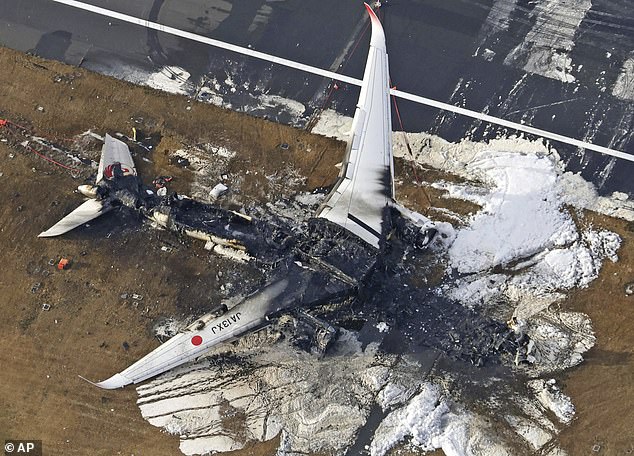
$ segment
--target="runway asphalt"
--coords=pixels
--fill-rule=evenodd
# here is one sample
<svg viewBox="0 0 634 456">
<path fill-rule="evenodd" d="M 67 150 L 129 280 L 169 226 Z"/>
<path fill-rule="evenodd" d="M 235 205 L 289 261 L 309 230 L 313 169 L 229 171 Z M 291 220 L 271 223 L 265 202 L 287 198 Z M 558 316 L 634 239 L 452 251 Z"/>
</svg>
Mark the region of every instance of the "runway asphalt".
<svg viewBox="0 0 634 456">
<path fill-rule="evenodd" d="M 439 3 L 428 0 L 388 1 L 379 11 L 387 34 L 392 82 L 398 89 L 591 142 L 634 155 L 634 101 L 613 96 L 617 78 L 634 47 L 634 7 L 625 0 L 595 0 L 587 10 L 580 13 L 554 1 L 524 2 L 517 0 L 449 0 Z M 47 0 L 0 0 L 0 44 L 123 78 L 136 71 L 153 72 L 168 64 L 186 69 L 194 81 L 219 81 L 223 99 L 235 109 L 302 126 L 314 111 L 326 105 L 351 116 L 359 89 L 342 83 L 331 94 L 330 80 L 101 16 Z M 123 0 L 89 0 L 91 4 L 321 68 L 361 78 L 367 50 L 367 19 L 360 1 L 323 0 L 319 2 L 247 0 L 164 0 L 127 2 Z M 466 137 L 478 140 L 507 132 L 502 128 L 401 100 L 399 107 L 405 130 L 431 132 L 453 141 Z M 605 194 L 618 190 L 634 195 L 633 164 L 561 144 L 555 144 L 571 171 L 579 171 Z M 299 120 L 284 112 L 268 112 L 257 106 L 259 94 L 277 95 L 300 102 L 307 108 Z M 545 40 L 554 49 L 568 46 L 568 64 L 547 61 L 538 51 Z M 565 73 L 575 81 L 565 82 L 547 71 Z M 233 88 L 221 84 L 229 77 Z M 531 65 L 538 71 L 525 71 Z"/>
</svg>

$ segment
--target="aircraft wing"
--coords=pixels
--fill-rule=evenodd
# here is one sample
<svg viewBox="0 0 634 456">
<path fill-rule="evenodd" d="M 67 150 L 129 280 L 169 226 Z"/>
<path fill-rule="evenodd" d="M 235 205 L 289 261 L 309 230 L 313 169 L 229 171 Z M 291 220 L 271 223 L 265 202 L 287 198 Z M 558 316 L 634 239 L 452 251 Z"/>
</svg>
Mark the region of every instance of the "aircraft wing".
<svg viewBox="0 0 634 456">
<path fill-rule="evenodd" d="M 281 296 L 287 289 L 289 283 L 288 279 L 282 279 L 266 286 L 261 290 L 250 296 L 227 312 L 219 317 L 205 316 L 195 322 L 186 330 L 174 336 L 151 352 L 121 372 L 116 374 L 104 381 L 97 383 L 89 382 L 101 388 L 108 389 L 116 389 L 132 383 L 138 383 L 173 368 L 186 362 L 195 360 L 211 348 L 223 342 L 231 341 L 266 322 L 266 316 L 277 309 L 277 304 L 284 300 Z M 198 327 L 199 322 L 203 323 Z"/>
<path fill-rule="evenodd" d="M 96 181 L 97 185 L 104 177 L 108 178 L 112 178 L 112 166 L 116 164 L 120 164 L 123 175 L 137 175 L 136 168 L 128 147 L 125 143 L 106 134 L 104 143 L 102 150 Z"/>
<path fill-rule="evenodd" d="M 394 197 L 391 116 L 388 65 L 384 33 L 381 23 L 370 6 L 365 4 L 371 19 L 372 29 L 370 48 L 359 99 L 352 126 L 352 135 L 349 141 L 346 156 L 337 183 L 315 215 L 329 220 L 342 226 L 370 244 L 378 248 L 383 232 L 383 220 L 386 206 L 392 203 Z"/>
<path fill-rule="evenodd" d="M 54 237 L 65 233 L 87 222 L 96 218 L 102 214 L 112 209 L 110 205 L 101 200 L 89 199 L 83 203 L 49 229 L 39 234 L 38 237 Z"/>
</svg>

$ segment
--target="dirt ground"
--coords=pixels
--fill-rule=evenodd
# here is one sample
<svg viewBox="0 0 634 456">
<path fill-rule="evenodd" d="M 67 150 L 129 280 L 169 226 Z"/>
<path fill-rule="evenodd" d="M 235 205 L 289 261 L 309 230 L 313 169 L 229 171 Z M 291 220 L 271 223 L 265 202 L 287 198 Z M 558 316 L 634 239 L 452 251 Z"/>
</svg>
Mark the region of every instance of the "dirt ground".
<svg viewBox="0 0 634 456">
<path fill-rule="evenodd" d="M 619 252 L 619 261 L 615 263 L 606 260 L 599 276 L 587 289 L 576 290 L 561 307 L 586 313 L 591 317 L 597 338 L 597 344 L 584 356 L 585 362 L 573 369 L 564 373 L 561 379 L 566 393 L 571 396 L 577 409 L 576 417 L 573 423 L 560 434 L 561 446 L 568 450 L 570 455 L 592 454 L 607 455 L 634 455 L 634 295 L 626 295 L 624 286 L 634 282 L 634 223 L 600 216 L 596 214 L 586 214 L 585 222 L 616 232 L 622 237 L 623 243 Z"/>
<path fill-rule="evenodd" d="M 216 272 L 221 269 L 237 274 L 248 271 L 207 253 L 198 244 L 184 245 L 169 234 L 139 228 L 141 224 L 131 219 L 128 228 L 117 225 L 116 216 L 56 239 L 41 239 L 36 236 L 81 202 L 72 190 L 83 181 L 16 145 L 10 134 L 0 130 L 0 136 L 11 140 L 0 144 L 0 260 L 4 270 L 0 276 L 0 367 L 0 438 L 42 439 L 46 455 L 178 455 L 178 438 L 161 432 L 141 418 L 134 388 L 103 392 L 78 378 L 78 374 L 97 381 L 118 372 L 158 345 L 150 330 L 158 318 L 203 309 L 222 297 L 216 283 Z M 101 76 L 0 48 L 0 117 L 29 128 L 35 134 L 65 144 L 74 136 L 91 128 L 98 134 L 121 132 L 130 135 L 132 126 L 163 137 L 150 157 L 153 163 L 137 162 L 145 182 L 162 173 L 175 176 L 175 188 L 185 191 L 193 177 L 190 172 L 169 163 L 168 153 L 184 144 L 211 143 L 225 145 L 241 157 L 226 173 L 235 175 L 248 169 L 264 171 L 244 182 L 243 191 L 254 203 L 264 201 L 267 184 L 263 176 L 278 169 L 280 161 L 290 164 L 307 177 L 307 190 L 333 183 L 344 149 L 342 143 L 283 126 Z M 625 296 L 624 284 L 634 281 L 634 225 L 589 213 L 586 221 L 618 232 L 624 239 L 618 264 L 606 263 L 599 279 L 586 289 L 575 292 L 563 306 L 590 314 L 599 340 L 583 365 L 562 375 L 560 379 L 577 407 L 577 419 L 560 435 L 560 443 L 571 454 L 623 454 L 634 451 L 634 323 L 634 296 Z M 423 210 L 428 198 L 419 188 L 401 188 L 406 200 L 419 203 Z M 256 445 L 238 454 L 274 455 L 275 442 Z M 53 264 L 63 256 L 73 260 L 70 269 L 60 271 Z M 141 300 L 122 299 L 123 292 L 143 295 Z M 50 310 L 41 310 L 44 303 L 51 305 Z M 460 211 L 473 210 L 466 204 Z M 398 174 L 408 171 L 397 167 Z"/>
<path fill-rule="evenodd" d="M 39 239 L 37 235 L 82 202 L 72 190 L 84 180 L 74 179 L 69 171 L 57 167 L 19 146 L 10 147 L 17 141 L 5 126 L 0 135 L 10 142 L 0 142 L 0 259 L 7 269 L 0 276 L 0 335 L 0 438 L 42 439 L 46 455 L 178 455 L 178 438 L 163 433 L 141 418 L 134 388 L 105 392 L 79 379 L 78 374 L 94 380 L 104 379 L 124 368 L 158 345 L 150 330 L 157 317 L 199 312 L 223 297 L 217 290 L 216 271 L 240 272 L 240 267 L 203 250 L 200 245 L 183 245 L 167 233 L 144 229 L 134 220 L 126 220 L 133 228 L 118 227 L 115 214 L 59 239 Z M 187 144 L 211 142 L 236 150 L 245 169 L 260 171 L 242 184 L 242 191 L 256 202 L 263 201 L 266 190 L 265 174 L 274 172 L 279 161 L 292 163 L 307 178 L 310 189 L 332 183 L 344 150 L 342 143 L 259 119 L 250 118 L 209 105 L 189 103 L 187 99 L 136 86 L 0 48 L 0 118 L 28 127 L 35 134 L 65 145 L 75 135 L 90 129 L 100 134 L 122 132 L 130 136 L 132 127 L 164 137 L 151 157 L 153 163 L 137 160 L 139 172 L 148 183 L 157 175 L 174 175 L 174 189 L 186 191 L 193 177 L 190 171 L 170 164 L 166 153 Z M 276 446 L 272 441 L 240 454 L 273 454 Z M 72 260 L 71 268 L 60 272 L 54 265 L 62 256 Z M 125 292 L 144 296 L 138 303 L 120 298 Z M 161 245 L 173 249 L 170 253 L 160 250 Z M 50 311 L 42 310 L 42 304 L 50 304 Z M 229 175 L 243 170 L 227 169 Z M 288 150 L 278 147 L 287 142 Z"/>
</svg>

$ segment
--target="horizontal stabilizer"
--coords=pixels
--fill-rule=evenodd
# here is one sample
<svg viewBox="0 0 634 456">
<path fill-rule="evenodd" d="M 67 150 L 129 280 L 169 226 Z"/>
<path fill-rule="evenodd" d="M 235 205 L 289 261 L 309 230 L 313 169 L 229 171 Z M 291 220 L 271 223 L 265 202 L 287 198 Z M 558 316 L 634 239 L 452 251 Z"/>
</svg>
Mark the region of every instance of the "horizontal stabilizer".
<svg viewBox="0 0 634 456">
<path fill-rule="evenodd" d="M 108 211 L 112 208 L 110 205 L 106 205 L 102 200 L 89 199 L 82 204 L 73 211 L 63 218 L 53 226 L 44 232 L 40 233 L 38 237 L 52 237 L 61 235 L 79 226 L 96 218 L 102 214 Z"/>
</svg>

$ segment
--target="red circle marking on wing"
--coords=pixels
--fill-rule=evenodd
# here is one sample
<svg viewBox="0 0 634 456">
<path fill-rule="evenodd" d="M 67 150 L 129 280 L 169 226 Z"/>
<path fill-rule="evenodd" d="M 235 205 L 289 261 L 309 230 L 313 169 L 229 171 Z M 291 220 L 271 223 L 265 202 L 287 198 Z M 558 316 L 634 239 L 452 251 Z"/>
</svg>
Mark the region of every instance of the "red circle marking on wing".
<svg viewBox="0 0 634 456">
<path fill-rule="evenodd" d="M 203 340 L 201 336 L 197 335 L 193 337 L 192 336 L 191 342 L 193 345 L 198 346 L 202 344 Z"/>
</svg>

